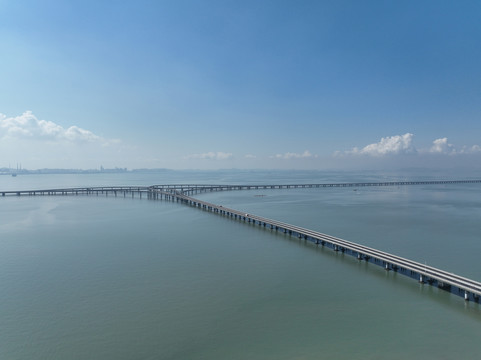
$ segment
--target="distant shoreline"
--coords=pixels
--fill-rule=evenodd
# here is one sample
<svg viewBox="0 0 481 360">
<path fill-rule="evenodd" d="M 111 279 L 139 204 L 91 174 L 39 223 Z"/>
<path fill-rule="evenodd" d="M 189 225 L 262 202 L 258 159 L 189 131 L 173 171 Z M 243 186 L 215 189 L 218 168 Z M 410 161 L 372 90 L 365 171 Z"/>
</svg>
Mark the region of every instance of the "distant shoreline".
<svg viewBox="0 0 481 360">
<path fill-rule="evenodd" d="M 12 176 L 20 175 L 24 175 L 63 174 L 107 174 L 132 173 L 147 172 L 154 173 L 168 171 L 168 169 L 137 169 L 129 170 L 125 168 L 116 168 L 112 169 L 101 169 L 103 170 L 91 169 L 86 170 L 80 169 L 47 169 L 29 170 L 23 169 L 19 170 L 9 169 L 0 169 L 0 175 Z"/>
</svg>

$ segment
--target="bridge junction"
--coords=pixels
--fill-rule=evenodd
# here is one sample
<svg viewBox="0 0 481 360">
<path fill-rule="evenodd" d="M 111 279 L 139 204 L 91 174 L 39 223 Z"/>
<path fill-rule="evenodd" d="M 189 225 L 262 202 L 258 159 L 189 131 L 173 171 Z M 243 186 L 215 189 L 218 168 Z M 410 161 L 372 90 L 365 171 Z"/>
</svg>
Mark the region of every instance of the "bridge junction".
<svg viewBox="0 0 481 360">
<path fill-rule="evenodd" d="M 481 180 L 442 180 L 438 181 L 418 181 L 354 183 L 264 185 L 202 185 L 177 184 L 145 186 L 128 186 L 69 188 L 38 190 L 0 191 L 0 196 L 34 196 L 91 195 L 144 197 L 149 199 L 175 201 L 190 206 L 206 210 L 215 214 L 225 216 L 311 242 L 317 245 L 330 248 L 336 252 L 341 252 L 355 257 L 360 261 L 365 261 L 382 267 L 387 271 L 394 271 L 414 279 L 420 282 L 429 284 L 463 297 L 467 301 L 479 302 L 481 294 L 481 283 L 440 269 L 379 250 L 305 228 L 252 214 L 197 199 L 191 196 L 203 192 L 241 190 L 278 189 L 346 187 L 389 186 L 454 184 L 481 183 Z"/>
</svg>

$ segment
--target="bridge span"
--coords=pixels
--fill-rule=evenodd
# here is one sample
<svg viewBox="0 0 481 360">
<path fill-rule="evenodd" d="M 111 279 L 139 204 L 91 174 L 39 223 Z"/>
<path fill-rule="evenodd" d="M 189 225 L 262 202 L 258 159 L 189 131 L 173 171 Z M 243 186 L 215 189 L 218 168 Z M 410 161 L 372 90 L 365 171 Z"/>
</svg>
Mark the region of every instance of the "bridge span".
<svg viewBox="0 0 481 360">
<path fill-rule="evenodd" d="M 74 195 L 137 196 L 155 200 L 167 200 L 174 201 L 238 220 L 302 239 L 324 247 L 356 257 L 359 261 L 365 261 L 382 267 L 387 271 L 394 271 L 417 280 L 421 283 L 426 283 L 462 297 L 467 301 L 471 300 L 479 303 L 481 292 L 481 283 L 440 269 L 379 250 L 298 226 L 259 216 L 197 199 L 188 195 L 202 192 L 236 190 L 308 188 L 333 187 L 390 186 L 448 184 L 473 183 L 481 183 L 481 180 L 449 180 L 451 181 L 363 183 L 313 184 L 267 185 L 191 185 L 185 184 L 142 186 L 96 187 L 17 191 L 0 191 L 1 196 L 19 196 Z"/>
<path fill-rule="evenodd" d="M 112 194 L 115 196 L 119 195 L 136 194 L 140 196 L 153 190 L 162 190 L 167 192 L 176 190 L 186 194 L 195 194 L 203 192 L 240 190 L 279 189 L 314 188 L 364 187 L 398 186 L 421 185 L 465 184 L 476 183 L 481 183 L 481 179 L 474 179 L 470 180 L 444 180 L 422 181 L 403 181 L 381 182 L 365 182 L 343 183 L 317 183 L 295 184 L 251 184 L 231 185 L 189 184 L 174 184 L 143 186 L 113 186 L 91 187 L 59 188 L 32 190 L 20 190 L 0 191 L 0 196 L 7 196 L 14 195 L 18 196 L 25 195 L 31 196 L 40 195 L 79 195 L 84 194 L 107 195 Z"/>
</svg>

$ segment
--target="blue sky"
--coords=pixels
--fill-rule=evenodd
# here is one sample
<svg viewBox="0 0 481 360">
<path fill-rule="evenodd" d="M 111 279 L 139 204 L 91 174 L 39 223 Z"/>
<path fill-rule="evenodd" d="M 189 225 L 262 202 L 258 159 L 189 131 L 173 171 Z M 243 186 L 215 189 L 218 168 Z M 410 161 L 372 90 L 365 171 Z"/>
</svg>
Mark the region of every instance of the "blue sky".
<svg viewBox="0 0 481 360">
<path fill-rule="evenodd" d="M 440 167 L 481 167 L 481 1 L 190 1 L 27 1 L 0 0 L 0 167 L 18 163 L 30 169 L 49 167 L 87 168 L 110 167 L 145 168 L 263 168 L 294 169 Z"/>
</svg>

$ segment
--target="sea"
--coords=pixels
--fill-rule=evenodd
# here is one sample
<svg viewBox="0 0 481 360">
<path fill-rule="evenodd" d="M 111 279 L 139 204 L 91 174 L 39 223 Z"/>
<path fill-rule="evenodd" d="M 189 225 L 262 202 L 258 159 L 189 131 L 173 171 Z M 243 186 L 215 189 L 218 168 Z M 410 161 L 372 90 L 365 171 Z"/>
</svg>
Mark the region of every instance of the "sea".
<svg viewBox="0 0 481 360">
<path fill-rule="evenodd" d="M 94 359 L 231 360 L 396 359 L 479 359 L 481 355 L 481 305 L 375 265 L 297 238 L 175 202 L 127 196 L 70 195 L 66 196 L 0 196 L 0 359 Z M 243 211 L 307 228 L 386 251 L 476 280 L 481 282 L 481 183 L 348 188 L 321 188 L 226 191 L 194 195 L 200 199 Z M 279 184 L 481 179 L 481 173 L 411 170 L 392 172 L 226 170 L 206 171 L 173 171 L 82 174 L 51 174 L 0 176 L 0 191 L 96 186 L 175 184 Z"/>
</svg>

